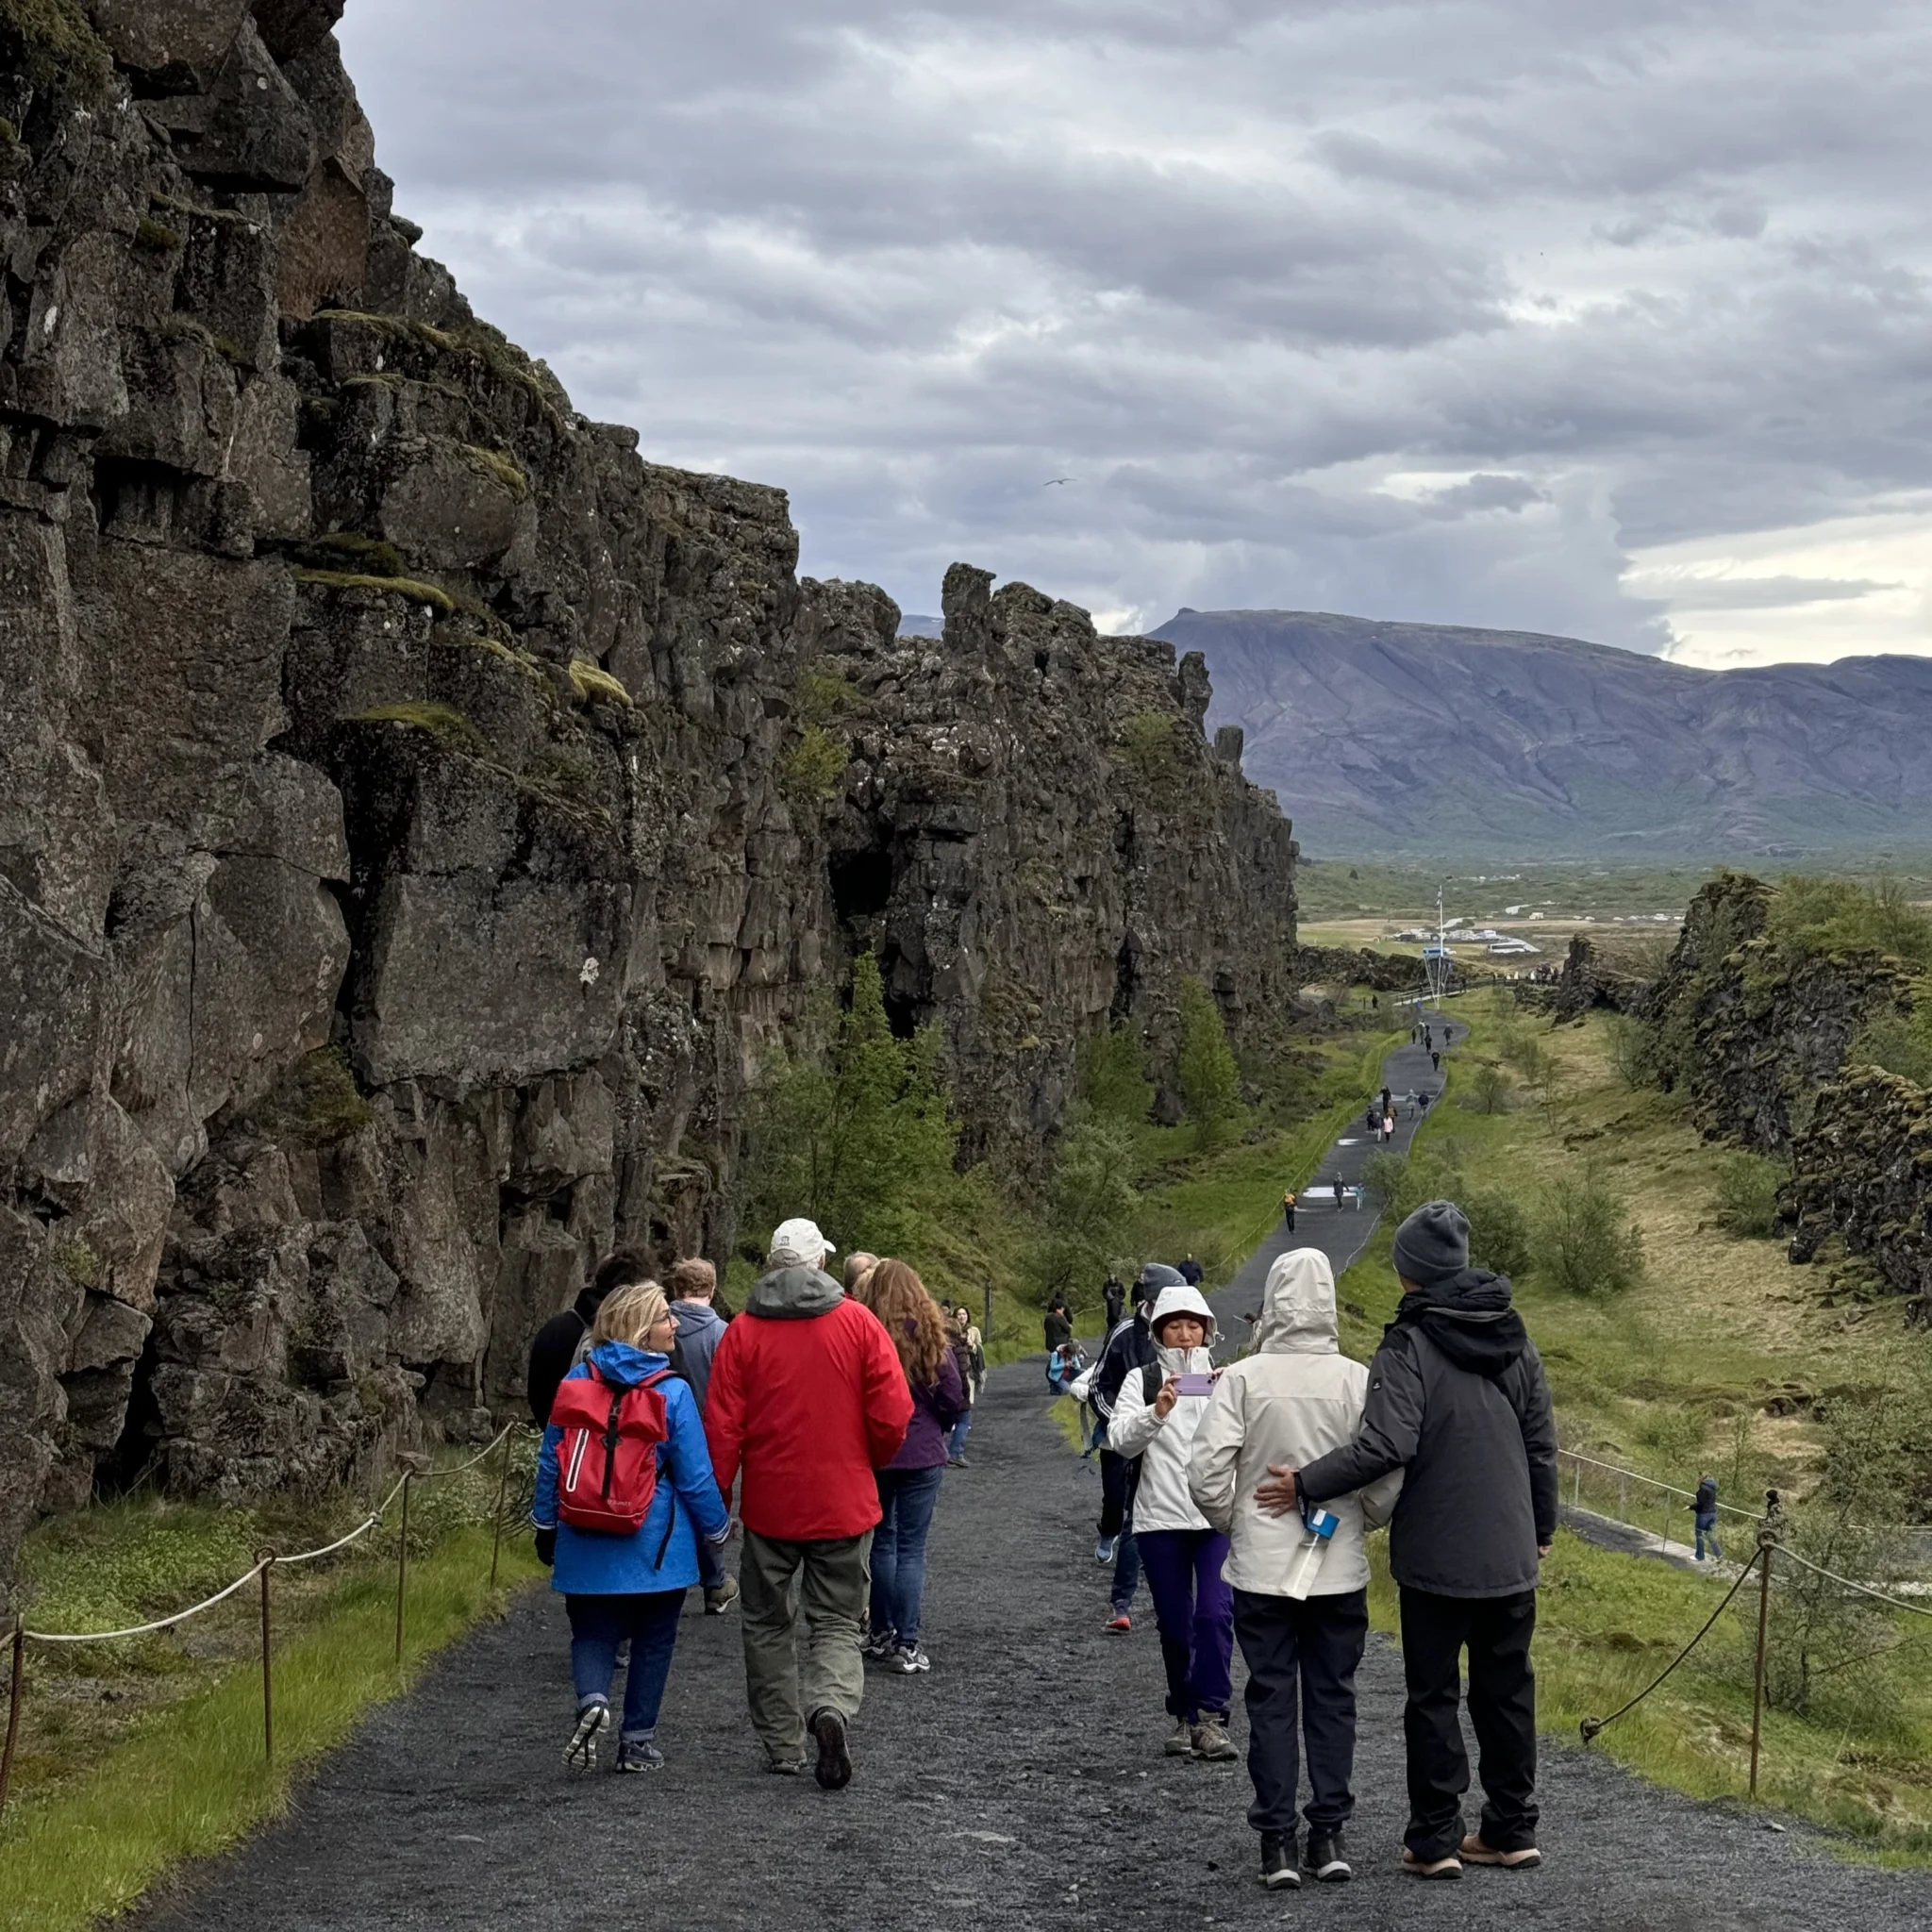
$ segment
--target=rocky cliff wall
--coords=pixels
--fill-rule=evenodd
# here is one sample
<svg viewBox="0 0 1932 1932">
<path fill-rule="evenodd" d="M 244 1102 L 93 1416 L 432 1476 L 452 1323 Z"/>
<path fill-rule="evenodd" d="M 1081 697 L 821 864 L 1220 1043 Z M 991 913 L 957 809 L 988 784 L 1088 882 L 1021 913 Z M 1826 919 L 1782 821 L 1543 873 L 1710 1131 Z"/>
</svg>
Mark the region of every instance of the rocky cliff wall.
<svg viewBox="0 0 1932 1932">
<path fill-rule="evenodd" d="M 514 1400 L 527 1338 L 615 1239 L 723 1257 L 732 1238 L 742 1099 L 763 1052 L 859 947 L 878 950 L 897 1025 L 943 1024 L 970 1153 L 1045 1148 L 1070 1088 L 1077 1040 L 1116 1015 L 1166 1038 L 1179 974 L 1201 974 L 1239 1034 L 1257 1037 L 1292 992 L 1293 843 L 1273 800 L 1241 776 L 1239 733 L 1205 740 L 1206 671 L 1161 643 L 1098 638 L 1081 611 L 960 565 L 947 576 L 943 640 L 898 639 L 895 607 L 872 587 L 804 581 L 782 492 L 643 462 L 633 432 L 585 421 L 548 373 L 479 321 L 399 217 L 330 32 L 341 0 L 0 0 L 0 1566 L 35 1515 L 145 1471 L 177 1490 L 220 1494 L 351 1477 L 424 1437 L 475 1435 Z"/>
</svg>

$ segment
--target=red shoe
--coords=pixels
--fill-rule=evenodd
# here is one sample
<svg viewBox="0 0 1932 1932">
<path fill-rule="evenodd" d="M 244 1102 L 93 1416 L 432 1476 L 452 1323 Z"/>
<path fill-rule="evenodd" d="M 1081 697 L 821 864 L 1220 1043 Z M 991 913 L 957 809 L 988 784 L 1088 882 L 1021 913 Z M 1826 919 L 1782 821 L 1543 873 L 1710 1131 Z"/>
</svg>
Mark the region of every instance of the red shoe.
<svg viewBox="0 0 1932 1932">
<path fill-rule="evenodd" d="M 1104 1627 L 1110 1632 L 1118 1634 L 1130 1634 L 1132 1627 L 1130 1616 L 1124 1611 L 1115 1612 Z"/>
</svg>

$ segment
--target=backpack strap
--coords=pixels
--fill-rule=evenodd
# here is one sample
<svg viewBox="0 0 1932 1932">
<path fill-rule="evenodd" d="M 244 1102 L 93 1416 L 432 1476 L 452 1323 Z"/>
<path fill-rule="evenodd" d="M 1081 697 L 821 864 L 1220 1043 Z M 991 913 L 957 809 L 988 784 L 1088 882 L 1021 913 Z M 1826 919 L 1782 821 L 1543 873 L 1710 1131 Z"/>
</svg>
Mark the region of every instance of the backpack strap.
<svg viewBox="0 0 1932 1932">
<path fill-rule="evenodd" d="M 658 1483 L 669 1501 L 665 1529 L 653 1564 L 655 1570 L 662 1567 L 675 1525 L 677 1505 L 676 1491 L 674 1485 L 665 1481 L 665 1461 L 669 1440 L 667 1432 L 666 1441 L 657 1446 Z M 664 1382 L 681 1379 L 674 1369 L 668 1368 L 647 1376 L 637 1386 L 641 1389 L 655 1389 Z"/>
</svg>

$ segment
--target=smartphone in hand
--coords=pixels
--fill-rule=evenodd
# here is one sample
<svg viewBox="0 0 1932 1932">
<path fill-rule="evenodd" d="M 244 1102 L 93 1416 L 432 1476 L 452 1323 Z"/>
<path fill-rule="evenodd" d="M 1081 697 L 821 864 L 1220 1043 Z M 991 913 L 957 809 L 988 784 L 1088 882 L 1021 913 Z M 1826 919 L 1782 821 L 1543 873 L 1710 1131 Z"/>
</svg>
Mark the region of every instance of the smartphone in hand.
<svg viewBox="0 0 1932 1932">
<path fill-rule="evenodd" d="M 1182 1373 L 1174 1379 L 1176 1394 L 1183 1396 L 1206 1396 L 1212 1392 L 1216 1378 L 1212 1373 Z"/>
</svg>

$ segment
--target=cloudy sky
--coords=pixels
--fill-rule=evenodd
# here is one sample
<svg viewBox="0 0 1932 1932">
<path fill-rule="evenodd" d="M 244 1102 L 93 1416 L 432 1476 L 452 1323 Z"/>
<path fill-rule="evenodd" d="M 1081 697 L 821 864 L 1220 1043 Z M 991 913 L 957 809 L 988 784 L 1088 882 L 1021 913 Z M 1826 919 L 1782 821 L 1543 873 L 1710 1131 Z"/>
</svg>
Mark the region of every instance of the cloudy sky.
<svg viewBox="0 0 1932 1932">
<path fill-rule="evenodd" d="M 877 580 L 909 610 L 932 611 L 944 565 L 962 558 L 1086 604 L 1108 628 L 1151 627 L 1181 605 L 1310 608 L 1572 633 L 1711 665 L 1932 647 L 1932 9 L 1879 0 L 989 0 L 923 8 L 848 0 L 352 0 L 341 38 L 398 199 L 484 313 L 554 365 L 586 413 L 636 425 L 650 456 L 787 487 L 809 574 Z"/>
</svg>

